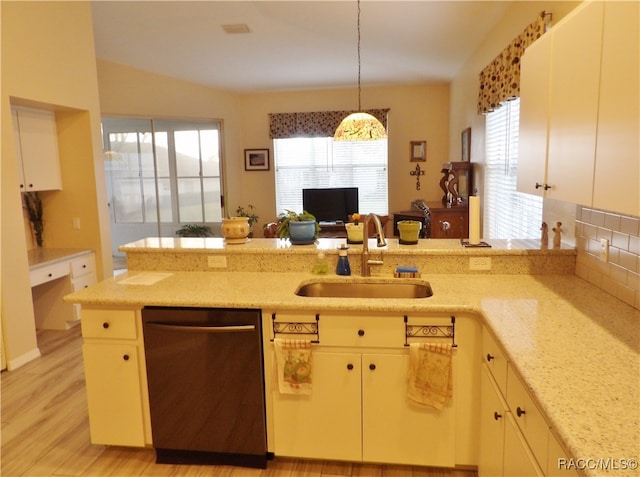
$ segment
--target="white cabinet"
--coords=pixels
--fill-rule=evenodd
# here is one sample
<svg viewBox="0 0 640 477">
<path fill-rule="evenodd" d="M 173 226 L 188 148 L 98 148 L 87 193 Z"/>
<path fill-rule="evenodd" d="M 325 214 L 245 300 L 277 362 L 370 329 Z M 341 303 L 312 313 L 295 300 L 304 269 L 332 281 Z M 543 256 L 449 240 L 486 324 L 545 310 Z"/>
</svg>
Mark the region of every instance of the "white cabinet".
<svg viewBox="0 0 640 477">
<path fill-rule="evenodd" d="M 151 443 L 151 434 L 144 350 L 142 336 L 140 311 L 128 309 L 83 309 L 82 316 L 83 353 L 90 427 L 91 442 L 95 444 L 116 445 L 142 447 Z"/>
<path fill-rule="evenodd" d="M 268 390 L 273 398 L 275 450 L 277 455 L 298 457 L 357 461 L 361 459 L 361 369 L 359 354 L 337 353 L 326 353 L 313 351 L 313 394 L 308 396 L 280 394 L 275 383 L 275 387 Z"/>
<path fill-rule="evenodd" d="M 455 465 L 455 417 L 454 405 L 449 405 L 440 410 L 416 404 L 407 398 L 407 372 L 409 365 L 408 353 L 404 351 L 397 354 L 362 354 L 362 460 L 366 462 L 376 462 L 447 467 Z"/>
<path fill-rule="evenodd" d="M 639 30 L 640 4 L 636 2 L 583 2 L 546 34 L 528 48 L 522 58 L 521 73 L 520 137 L 517 186 L 520 191 L 617 212 L 640 215 L 640 194 L 636 191 L 640 173 L 638 131 L 640 127 L 639 114 Z"/>
<path fill-rule="evenodd" d="M 58 150 L 55 114 L 50 111 L 19 107 L 13 107 L 12 114 L 18 164 L 20 190 L 24 192 L 47 190 L 62 190 L 62 185 Z"/>
<path fill-rule="evenodd" d="M 599 88 L 603 9 L 602 2 L 586 2 L 568 15 L 562 22 L 528 48 L 522 59 L 521 84 L 521 116 L 524 120 L 520 126 L 521 141 L 518 168 L 518 190 L 560 200 L 589 205 L 592 200 L 592 187 L 594 170 Z"/>
<path fill-rule="evenodd" d="M 598 125 L 596 152 L 596 163 L 592 205 L 597 208 L 640 216 L 640 194 L 637 187 L 640 181 L 639 139 L 640 123 L 639 119 L 640 103 L 639 71 L 640 43 L 639 32 L 640 2 L 605 2 L 605 9 L 603 33 Z"/>
<path fill-rule="evenodd" d="M 547 150 L 550 78 L 552 35 L 547 33 L 530 45 L 521 59 L 520 113 L 519 124 L 519 145 L 517 187 L 519 191 L 537 195 L 543 195 L 549 187 L 547 175 Z"/>
<path fill-rule="evenodd" d="M 510 363 L 504 358 L 504 354 L 486 327 L 483 331 L 483 342 L 482 357 L 484 361 L 481 382 L 480 431 L 478 473 L 479 477 L 509 477 L 559 475 L 558 458 L 566 458 L 566 455 L 553 435 L 546 420 Z"/>
<path fill-rule="evenodd" d="M 97 282 L 95 267 L 95 255 L 93 252 L 72 260 L 70 265 L 72 286 L 74 292 L 90 286 Z M 74 317 L 78 322 L 81 318 L 81 306 L 78 304 L 74 304 Z"/>
<path fill-rule="evenodd" d="M 474 399 L 473 380 L 469 380 L 464 370 L 466 354 L 459 348 L 455 350 L 453 359 L 454 391 L 453 399 L 441 411 L 414 403 L 407 397 L 408 349 L 405 345 L 405 322 L 402 314 L 376 315 L 353 314 L 348 316 L 328 313 L 318 316 L 319 344 L 313 346 L 313 382 L 311 395 L 297 395 L 281 394 L 278 389 L 272 337 L 273 318 L 271 313 L 263 312 L 265 339 L 267 380 L 267 404 L 272 452 L 281 456 L 450 467 L 456 464 L 457 403 Z M 275 323 L 316 322 L 315 316 L 307 313 L 276 313 Z M 414 323 L 427 321 L 437 324 L 451 324 L 451 317 L 409 317 Z M 472 426 L 468 423 L 462 423 L 467 437 Z"/>
</svg>

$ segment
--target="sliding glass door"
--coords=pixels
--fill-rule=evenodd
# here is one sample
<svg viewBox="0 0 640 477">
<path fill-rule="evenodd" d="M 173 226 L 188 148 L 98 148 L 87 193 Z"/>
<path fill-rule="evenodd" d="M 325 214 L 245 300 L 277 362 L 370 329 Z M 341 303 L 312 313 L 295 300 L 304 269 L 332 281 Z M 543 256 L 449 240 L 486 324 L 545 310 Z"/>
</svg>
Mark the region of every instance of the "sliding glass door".
<svg viewBox="0 0 640 477">
<path fill-rule="evenodd" d="M 105 174 L 110 211 L 113 254 L 119 255 L 117 249 L 120 245 L 147 237 L 174 237 L 177 229 L 186 224 L 204 224 L 218 231 L 223 214 L 222 206 L 221 147 L 220 126 L 219 122 L 114 118 L 104 118 L 102 122 L 103 132 Z"/>
</svg>

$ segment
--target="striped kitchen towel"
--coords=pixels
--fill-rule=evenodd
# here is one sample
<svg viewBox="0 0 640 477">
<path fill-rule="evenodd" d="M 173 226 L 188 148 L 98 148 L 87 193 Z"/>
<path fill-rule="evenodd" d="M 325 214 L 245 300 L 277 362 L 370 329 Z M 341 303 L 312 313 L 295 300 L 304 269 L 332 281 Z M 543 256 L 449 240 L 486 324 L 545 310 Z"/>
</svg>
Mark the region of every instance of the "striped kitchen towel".
<svg viewBox="0 0 640 477">
<path fill-rule="evenodd" d="M 276 358 L 279 390 L 281 394 L 297 394 L 310 395 L 312 392 L 312 353 L 310 340 L 286 339 L 275 338 L 274 343 Z"/>
</svg>

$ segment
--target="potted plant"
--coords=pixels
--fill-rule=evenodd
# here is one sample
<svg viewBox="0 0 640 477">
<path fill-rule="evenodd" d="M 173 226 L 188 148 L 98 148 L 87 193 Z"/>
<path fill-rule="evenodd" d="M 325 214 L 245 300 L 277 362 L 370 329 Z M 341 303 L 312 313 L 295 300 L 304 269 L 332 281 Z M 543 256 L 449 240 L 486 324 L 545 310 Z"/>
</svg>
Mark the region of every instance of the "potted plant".
<svg viewBox="0 0 640 477">
<path fill-rule="evenodd" d="M 345 227 L 347 234 L 347 242 L 353 244 L 362 243 L 364 238 L 364 230 L 363 225 L 360 221 L 361 216 L 357 212 L 349 216 L 350 222 L 346 223 Z"/>
<path fill-rule="evenodd" d="M 248 218 L 248 225 L 250 230 L 249 237 L 253 236 L 252 225 L 257 222 L 259 218 L 255 213 L 255 207 L 251 204 L 249 204 L 246 209 L 242 206 L 238 206 L 236 210 L 236 217 L 244 217 Z"/>
<path fill-rule="evenodd" d="M 299 213 L 290 210 L 286 210 L 286 212 L 279 215 L 279 224 L 276 232 L 278 237 L 283 238 L 289 238 L 292 243 L 310 243 L 319 237 L 320 228 L 314 215 L 306 211 Z"/>
<path fill-rule="evenodd" d="M 213 235 L 211 230 L 209 226 L 204 225 L 200 224 L 186 224 L 176 231 L 176 235 L 183 237 L 209 237 Z"/>
</svg>

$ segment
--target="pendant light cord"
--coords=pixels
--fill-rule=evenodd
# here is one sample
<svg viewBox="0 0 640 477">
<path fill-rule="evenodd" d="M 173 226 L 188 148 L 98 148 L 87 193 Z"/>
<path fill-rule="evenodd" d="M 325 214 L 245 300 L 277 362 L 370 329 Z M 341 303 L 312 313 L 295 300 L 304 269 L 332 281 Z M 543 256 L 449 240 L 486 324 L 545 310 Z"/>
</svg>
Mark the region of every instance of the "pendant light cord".
<svg viewBox="0 0 640 477">
<path fill-rule="evenodd" d="M 362 111 L 361 104 L 361 57 L 360 44 L 361 40 L 360 21 L 360 0 L 357 0 L 357 47 L 358 69 L 358 112 Z"/>
</svg>

